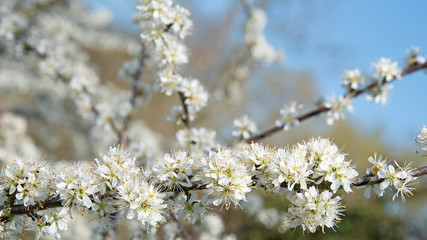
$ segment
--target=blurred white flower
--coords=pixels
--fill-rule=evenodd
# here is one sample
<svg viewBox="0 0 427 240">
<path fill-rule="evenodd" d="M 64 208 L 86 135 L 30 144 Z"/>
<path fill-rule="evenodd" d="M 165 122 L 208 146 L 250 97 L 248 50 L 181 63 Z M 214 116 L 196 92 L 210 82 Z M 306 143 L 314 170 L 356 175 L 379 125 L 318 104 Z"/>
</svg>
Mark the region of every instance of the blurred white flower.
<svg viewBox="0 0 427 240">
<path fill-rule="evenodd" d="M 407 56 L 406 54 L 405 61 L 406 67 L 414 66 L 415 65 L 419 65 L 425 63 L 426 59 L 424 57 L 420 56 L 421 52 L 421 50 L 419 47 L 413 46 L 415 47 L 411 47 L 407 52 Z"/>
<path fill-rule="evenodd" d="M 374 68 L 376 69 L 376 74 L 375 72 L 374 77 L 381 81 L 383 80 L 387 82 L 392 80 L 396 78 L 399 79 L 401 78 L 401 70 L 399 67 L 397 62 L 392 62 L 390 61 L 392 60 L 381 57 L 379 61 L 375 63 L 373 63 Z"/>
<path fill-rule="evenodd" d="M 240 118 L 234 120 L 233 123 L 234 125 L 237 129 L 232 132 L 232 135 L 238 137 L 242 139 L 248 139 L 258 132 L 258 129 L 254 121 L 253 121 L 246 115 L 245 115 Z"/>
<path fill-rule="evenodd" d="M 355 69 L 353 70 L 345 70 L 343 76 L 342 75 L 343 80 L 342 85 L 350 90 L 357 90 L 364 84 L 365 84 L 366 77 L 361 73 L 359 69 Z"/>
<path fill-rule="evenodd" d="M 299 112 L 303 107 L 303 105 L 302 104 L 298 104 L 295 102 L 290 102 L 286 104 L 284 104 L 284 107 L 280 109 L 280 114 L 282 118 L 278 120 L 275 121 L 276 126 L 281 127 L 286 131 L 290 130 L 290 128 L 299 125 L 299 120 L 297 119 Z"/>
<path fill-rule="evenodd" d="M 346 109 L 351 112 L 353 112 L 353 108 L 351 104 L 351 99 L 348 97 L 345 97 L 341 96 L 337 99 L 333 97 L 329 97 L 329 102 L 324 104 L 324 106 L 330 109 L 327 113 L 327 124 L 329 125 L 333 125 L 336 120 L 345 119 L 344 109 Z"/>
<path fill-rule="evenodd" d="M 393 85 L 386 85 L 379 87 L 375 87 L 370 91 L 369 91 L 367 97 L 366 95 L 366 100 L 370 101 L 374 101 L 376 104 L 380 104 L 381 103 L 382 105 L 386 104 L 389 98 L 390 93 L 392 88 L 393 88 Z"/>
</svg>

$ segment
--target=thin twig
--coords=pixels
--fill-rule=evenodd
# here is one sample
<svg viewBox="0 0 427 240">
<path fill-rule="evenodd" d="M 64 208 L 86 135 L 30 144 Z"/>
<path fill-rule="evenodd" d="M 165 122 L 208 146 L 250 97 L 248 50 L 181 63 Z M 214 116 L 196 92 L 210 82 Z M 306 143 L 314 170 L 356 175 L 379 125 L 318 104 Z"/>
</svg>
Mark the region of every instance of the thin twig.
<svg viewBox="0 0 427 240">
<path fill-rule="evenodd" d="M 352 183 L 353 186 L 361 186 L 380 183 L 384 181 L 384 179 L 380 178 L 377 176 L 365 176 L 363 177 L 362 177 L 355 179 Z M 414 177 L 422 176 L 427 174 L 427 166 L 426 166 L 419 168 L 412 171 L 411 174 Z"/>
<path fill-rule="evenodd" d="M 284 125 L 279 126 L 273 127 L 247 140 L 246 139 L 246 143 L 250 143 L 270 136 L 277 132 L 281 131 L 283 129 Z M 305 114 L 301 115 L 299 117 L 295 118 L 300 121 L 300 122 L 309 118 L 330 110 L 331 109 L 324 106 L 322 106 L 312 111 Z M 378 87 L 378 83 L 374 82 L 366 86 L 366 87 L 356 91 L 347 93 L 344 97 L 349 97 L 354 98 L 377 87 Z M 401 76 L 405 76 L 406 75 L 427 67 L 427 62 L 422 64 L 412 66 L 407 68 L 402 72 Z M 396 79 L 397 78 L 395 78 L 390 81 L 386 82 L 384 82 L 380 85 L 383 85 L 392 81 Z"/>
<path fill-rule="evenodd" d="M 185 97 L 183 92 L 178 92 L 179 98 L 180 98 L 184 113 L 183 118 L 182 116 L 182 120 L 188 129 L 190 126 L 189 113 L 187 104 L 185 103 L 186 97 Z"/>
</svg>

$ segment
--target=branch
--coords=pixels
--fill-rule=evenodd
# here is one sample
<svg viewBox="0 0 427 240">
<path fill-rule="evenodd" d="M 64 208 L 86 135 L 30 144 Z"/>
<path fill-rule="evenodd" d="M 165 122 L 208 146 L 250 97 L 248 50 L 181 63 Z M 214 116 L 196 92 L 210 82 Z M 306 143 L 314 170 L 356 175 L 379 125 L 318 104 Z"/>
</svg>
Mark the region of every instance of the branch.
<svg viewBox="0 0 427 240">
<path fill-rule="evenodd" d="M 184 115 L 182 119 L 187 128 L 190 128 L 190 124 L 189 115 L 188 107 L 185 103 L 186 97 L 185 97 L 183 92 L 178 92 L 179 97 L 181 101 L 184 112 Z"/>
<path fill-rule="evenodd" d="M 52 208 L 63 207 L 61 201 L 58 196 L 54 198 L 44 201 L 27 207 L 22 204 L 16 205 L 9 207 L 0 206 L 0 223 L 5 222 L 11 216 L 21 214 L 25 214 L 38 211 Z M 385 180 L 375 176 L 365 176 L 355 179 L 352 184 L 355 187 L 373 184 L 378 184 Z M 181 186 L 181 188 L 175 188 L 174 191 L 181 191 L 202 190 L 206 189 L 207 185 L 201 181 L 192 181 L 192 186 L 188 187 Z M 412 171 L 411 174 L 413 177 L 417 177 L 427 175 L 427 165 L 419 168 Z"/>
<path fill-rule="evenodd" d="M 384 181 L 384 179 L 382 179 L 377 176 L 363 176 L 365 177 L 361 177 L 354 180 L 352 184 L 354 186 L 361 186 L 380 183 Z M 414 177 L 422 176 L 427 174 L 427 166 L 426 166 L 419 168 L 412 171 L 411 174 Z"/>
<path fill-rule="evenodd" d="M 22 204 L 9 207 L 0 206 L 1 210 L 0 211 L 0 223 L 6 221 L 9 216 L 21 214 L 25 214 L 51 208 L 62 207 L 61 201 L 60 201 L 59 197 L 55 197 L 55 198 L 47 200 L 46 201 L 29 206 L 25 206 Z"/>
<path fill-rule="evenodd" d="M 269 129 L 259 134 L 254 136 L 246 141 L 246 143 L 250 144 L 251 143 L 270 136 L 277 132 L 281 131 L 283 129 L 284 125 L 280 125 L 282 126 L 277 126 Z M 324 106 L 322 106 L 312 111 L 302 115 L 298 116 L 300 117 L 295 118 L 300 121 L 300 122 L 311 117 L 318 115 L 321 113 L 329 111 L 331 109 Z M 378 82 L 374 82 L 359 90 L 353 92 L 349 92 L 344 96 L 354 98 L 364 93 L 369 91 L 378 86 Z M 425 63 L 409 67 L 404 70 L 401 75 L 402 77 L 406 75 L 427 67 L 427 62 L 425 62 Z M 386 82 L 383 82 L 380 84 L 385 86 Z M 390 82 L 396 79 L 397 78 L 395 78 L 390 81 L 388 81 L 387 83 Z"/>
</svg>

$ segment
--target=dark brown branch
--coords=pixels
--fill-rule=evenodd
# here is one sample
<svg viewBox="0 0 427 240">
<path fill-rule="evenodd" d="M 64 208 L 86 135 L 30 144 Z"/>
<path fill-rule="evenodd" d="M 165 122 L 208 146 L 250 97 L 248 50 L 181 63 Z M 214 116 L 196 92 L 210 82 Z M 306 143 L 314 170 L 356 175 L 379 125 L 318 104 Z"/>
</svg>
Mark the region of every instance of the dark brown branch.
<svg viewBox="0 0 427 240">
<path fill-rule="evenodd" d="M 354 180 L 352 184 L 354 186 L 361 186 L 380 183 L 385 180 L 383 179 L 382 179 L 377 176 L 363 176 L 365 177 L 361 177 Z M 413 177 L 417 177 L 422 176 L 427 174 L 427 166 L 425 166 L 420 168 L 419 168 L 412 171 L 411 174 Z"/>
<path fill-rule="evenodd" d="M 280 126 L 277 126 L 270 129 L 247 140 L 246 139 L 246 143 L 250 143 L 264 138 L 274 134 L 275 133 L 282 130 L 283 130 L 284 125 Z M 317 109 L 307 113 L 298 117 L 297 118 L 298 122 L 299 120 L 300 122 L 313 116 L 315 116 L 321 113 L 329 110 L 329 108 L 322 106 Z"/>
<path fill-rule="evenodd" d="M 206 184 L 199 180 L 200 181 L 195 181 L 191 182 L 192 184 L 192 186 L 188 187 L 184 187 L 183 185 L 182 189 L 185 191 L 197 190 L 201 190 L 206 189 L 207 184 Z"/>
<path fill-rule="evenodd" d="M 362 177 L 355 179 L 352 183 L 353 186 L 362 186 L 366 185 L 375 184 L 381 183 L 384 179 L 382 179 L 377 176 L 366 176 Z"/>
<path fill-rule="evenodd" d="M 12 215 L 25 214 L 35 212 L 42 210 L 51 208 L 62 207 L 61 201 L 60 201 L 59 197 L 57 197 L 52 199 L 44 201 L 44 202 L 29 206 L 20 205 L 16 205 L 11 207 L 7 207 L 5 208 L 2 206 L 0 206 L 1 210 L 0 211 L 0 222 L 4 222 Z"/>
<path fill-rule="evenodd" d="M 412 171 L 411 175 L 414 177 L 422 176 L 427 174 L 427 166 L 425 166 L 420 168 L 419 168 L 413 171 Z"/>
<path fill-rule="evenodd" d="M 281 131 L 283 129 L 284 125 L 280 126 L 277 126 L 269 129 L 247 140 L 246 139 L 246 143 L 250 143 L 270 136 L 277 132 Z M 377 82 L 374 82 L 359 90 L 352 92 L 347 93 L 344 97 L 349 97 L 354 98 L 379 86 Z M 304 120 L 330 110 L 331 109 L 324 106 L 322 106 L 312 111 L 302 115 L 296 118 L 300 121 L 300 122 Z M 427 62 L 425 62 L 425 63 L 408 67 L 403 71 L 401 75 L 402 77 L 406 75 L 427 67 Z M 386 82 L 382 82 L 381 85 L 383 85 L 396 79 L 395 77 L 393 80 Z"/>
<path fill-rule="evenodd" d="M 184 113 L 183 118 L 182 116 L 182 120 L 188 129 L 190 126 L 189 113 L 187 104 L 185 103 L 186 97 L 185 97 L 183 92 L 178 92 L 179 98 L 180 98 Z"/>
</svg>

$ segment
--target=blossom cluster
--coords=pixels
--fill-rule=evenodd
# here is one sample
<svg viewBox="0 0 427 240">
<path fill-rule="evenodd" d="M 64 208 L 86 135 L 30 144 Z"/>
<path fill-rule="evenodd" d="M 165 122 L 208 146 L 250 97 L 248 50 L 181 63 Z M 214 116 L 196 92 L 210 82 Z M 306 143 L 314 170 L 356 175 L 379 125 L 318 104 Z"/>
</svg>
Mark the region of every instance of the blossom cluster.
<svg viewBox="0 0 427 240">
<path fill-rule="evenodd" d="M 335 145 L 326 139 L 313 139 L 308 142 L 295 146 L 292 151 L 283 148 L 275 150 L 259 144 L 252 144 L 237 148 L 227 148 L 212 150 L 196 162 L 186 152 L 176 151 L 158 160 L 152 168 L 145 172 L 137 167 L 135 156 L 127 151 L 123 146 L 113 147 L 106 153 L 100 153 L 98 158 L 91 164 L 80 164 L 70 165 L 57 169 L 50 167 L 39 159 L 28 161 L 18 159 L 8 164 L 1 172 L 1 202 L 2 206 L 22 205 L 28 207 L 57 199 L 59 206 L 70 209 L 85 210 L 95 213 L 99 222 L 99 231 L 109 230 L 113 225 L 113 215 L 118 211 L 124 213 L 128 219 L 137 218 L 142 224 L 153 227 L 163 223 L 170 213 L 167 206 L 174 206 L 174 210 L 180 219 L 188 217 L 194 222 L 205 215 L 210 204 L 230 206 L 231 202 L 237 206 L 254 187 L 262 187 L 270 191 L 280 193 L 296 191 L 306 191 L 309 187 L 325 182 L 330 183 L 329 187 L 334 194 L 341 186 L 346 191 L 351 191 L 350 186 L 351 181 L 357 174 Z M 40 233 L 55 235 L 67 227 L 52 226 L 57 212 L 53 211 L 47 216 L 36 217 L 29 224 L 38 224 Z M 174 201 L 168 201 L 166 192 L 182 191 L 192 187 L 197 178 L 201 181 L 197 186 L 204 186 L 208 195 L 199 200 L 196 195 L 178 198 Z M 3 225 L 3 234 L 7 234 L 13 227 L 14 221 L 9 221 Z"/>
<path fill-rule="evenodd" d="M 353 113 L 352 99 L 361 93 L 368 92 L 366 99 L 378 103 L 385 104 L 388 99 L 390 90 L 393 86 L 387 83 L 395 79 L 401 79 L 402 71 L 397 62 L 393 62 L 389 59 L 383 57 L 375 63 L 372 64 L 376 71 L 370 81 L 370 82 L 367 81 L 368 77 L 363 74 L 359 69 L 345 70 L 342 76 L 342 86 L 348 90 L 346 94 L 338 97 L 338 98 L 330 96 L 326 101 L 319 101 L 317 104 L 319 113 L 326 112 L 326 123 L 329 125 L 333 125 L 336 120 L 345 119 L 345 109 Z M 302 117 L 298 115 L 303 106 L 295 102 L 291 102 L 284 105 L 284 106 L 280 111 L 281 119 L 275 121 L 276 127 L 281 127 L 287 132 L 291 127 L 299 124 L 299 118 Z M 419 60 L 413 60 L 414 63 L 407 66 L 411 66 L 424 63 L 424 59 L 418 56 L 420 50 L 411 50 L 409 53 L 409 58 Z"/>
<path fill-rule="evenodd" d="M 243 162 L 238 160 L 230 149 L 221 149 L 217 151 L 211 151 L 207 157 L 202 160 L 202 164 L 206 165 L 204 173 L 202 176 L 207 184 L 208 193 L 215 193 L 213 204 L 217 205 L 224 203 L 228 209 L 231 202 L 237 205 L 241 200 L 245 200 L 245 194 L 251 191 L 252 180 L 248 170 Z"/>
<path fill-rule="evenodd" d="M 426 58 L 421 56 L 421 50 L 419 47 L 415 47 L 415 46 L 409 49 L 406 57 L 405 58 L 405 62 L 407 67 L 409 67 L 422 64 L 426 62 Z"/>
<path fill-rule="evenodd" d="M 149 51 L 153 56 L 151 65 L 159 67 L 155 83 L 160 90 L 162 92 L 169 96 L 176 92 L 181 96 L 186 109 L 177 106 L 173 108 L 170 119 L 179 124 L 183 121 L 193 121 L 196 113 L 206 106 L 208 98 L 208 94 L 198 79 L 187 78 L 180 75 L 180 67 L 188 62 L 187 48 L 183 42 L 190 33 L 193 25 L 192 21 L 188 18 L 190 13 L 186 8 L 174 3 L 170 0 L 155 0 L 149 1 L 141 0 L 137 8 L 139 10 L 137 18 L 141 31 L 141 38 L 145 45 L 151 47 Z"/>
<path fill-rule="evenodd" d="M 343 76 L 342 86 L 346 88 L 348 92 L 345 96 L 340 96 L 338 99 L 334 98 L 324 105 L 331 110 L 327 114 L 327 124 L 332 125 L 335 120 L 343 119 L 345 116 L 343 112 L 345 108 L 352 112 L 351 98 L 355 96 L 354 93 L 362 89 L 364 87 L 369 89 L 368 94 L 365 98 L 369 101 L 373 101 L 378 104 L 379 103 L 385 104 L 388 99 L 389 92 L 393 85 L 384 85 L 392 80 L 401 78 L 401 73 L 402 71 L 397 62 L 393 62 L 389 59 L 381 57 L 377 62 L 372 64 L 376 71 L 370 81 L 370 82 L 367 81 L 368 77 L 363 74 L 359 69 L 345 70 Z M 371 84 L 373 87 L 368 88 L 366 83 Z"/>
<path fill-rule="evenodd" d="M 179 130 L 176 134 L 179 144 L 192 154 L 199 155 L 210 150 L 218 145 L 215 141 L 216 135 L 216 131 L 207 129 L 202 127 L 203 128 L 195 128 L 183 129 Z"/>
<path fill-rule="evenodd" d="M 281 61 L 283 58 L 283 53 L 275 48 L 270 44 L 267 41 L 263 33 L 263 31 L 267 22 L 267 18 L 265 12 L 259 8 L 255 7 L 250 9 L 249 16 L 247 21 L 245 25 L 245 33 L 244 38 L 247 45 L 249 46 L 252 57 L 257 60 L 261 61 L 266 64 L 271 64 L 272 62 Z"/>
<path fill-rule="evenodd" d="M 387 159 L 383 159 L 381 155 L 377 156 L 376 153 L 373 158 L 372 156 L 367 160 L 374 165 L 366 170 L 367 176 L 377 176 L 383 180 L 380 185 L 368 185 L 365 191 L 365 196 L 370 199 L 371 189 L 373 188 L 376 194 L 381 197 L 384 193 L 386 188 L 392 187 L 397 191 L 393 197 L 393 201 L 399 194 L 403 202 L 405 201 L 405 197 L 411 195 L 414 188 L 409 186 L 414 184 L 418 177 L 412 177 L 412 171 L 414 170 L 410 164 L 406 164 L 402 167 L 395 161 L 395 166 L 391 165 Z"/>
<path fill-rule="evenodd" d="M 318 222 L 316 226 L 322 226 L 332 227 L 339 218 L 340 207 L 339 198 L 330 199 L 341 187 L 347 192 L 352 192 L 351 184 L 358 174 L 337 146 L 327 139 L 318 138 L 298 144 L 291 148 L 283 148 L 275 149 L 256 143 L 229 148 L 214 149 L 203 155 L 199 161 L 194 161 L 187 152 L 175 152 L 167 155 L 154 166 L 153 170 L 156 177 L 156 184 L 167 191 L 175 189 L 181 190 L 194 187 L 193 183 L 200 181 L 197 185 L 203 187 L 210 198 L 210 202 L 215 205 L 222 205 L 227 208 L 232 204 L 240 207 L 242 201 L 246 201 L 246 195 L 251 192 L 253 188 L 261 188 L 279 194 L 286 194 L 292 203 L 291 196 L 298 193 L 304 194 L 314 188 L 326 188 L 326 192 L 322 194 L 321 199 L 327 202 L 329 220 L 325 223 Z M 185 210 L 178 210 L 178 216 L 191 216 L 191 222 L 195 222 L 195 216 L 191 215 L 206 211 L 206 208 L 195 207 L 195 203 L 206 206 L 207 199 L 195 200 L 196 196 L 184 197 L 178 202 L 186 204 Z M 336 209 L 337 214 L 333 216 L 331 212 L 335 211 L 330 209 Z M 293 220 L 294 227 L 302 224 L 296 224 L 297 220 Z M 319 216 L 319 221 L 324 221 Z"/>
<path fill-rule="evenodd" d="M 260 188 L 280 195 L 284 194 L 291 203 L 287 213 L 283 218 L 282 228 L 302 226 L 303 230 L 314 232 L 318 229 L 333 228 L 341 218 L 344 207 L 339 196 L 334 196 L 341 187 L 346 192 L 352 192 L 352 183 L 358 174 L 351 163 L 335 144 L 328 139 L 320 138 L 314 139 L 289 147 L 275 149 L 255 143 L 228 148 L 212 149 L 196 158 L 184 151 L 175 151 L 157 160 L 151 168 L 144 170 L 137 166 L 136 158 L 122 146 L 113 147 L 106 153 L 102 153 L 90 164 L 79 164 L 69 165 L 59 168 L 51 167 L 39 158 L 27 160 L 17 158 L 5 166 L 1 171 L 0 186 L 0 203 L 3 207 L 2 216 L 6 217 L 1 229 L 2 236 L 7 237 L 20 233 L 26 228 L 17 228 L 17 223 L 40 230 L 38 234 L 59 236 L 60 232 L 67 230 L 68 214 L 64 209 L 87 210 L 98 218 L 98 231 L 105 232 L 113 228 L 117 213 L 121 213 L 129 219 L 136 219 L 148 228 L 159 226 L 174 214 L 180 219 L 185 219 L 193 223 L 206 218 L 211 205 L 222 205 L 228 209 L 231 204 L 239 206 L 246 200 L 246 196 L 255 189 Z M 367 170 L 367 177 L 377 176 L 382 182 L 374 187 L 376 192 L 380 197 L 388 187 L 393 186 L 397 191 L 392 200 L 399 196 L 404 200 L 406 196 L 412 195 L 412 185 L 416 178 L 412 176 L 411 163 L 402 167 L 395 162 L 396 168 L 380 158 L 372 157 L 368 160 L 375 165 Z M 33 213 L 30 222 L 26 217 L 9 213 L 5 210 L 9 207 L 21 205 L 27 207 L 38 206 L 42 208 L 53 201 L 52 209 L 42 215 Z M 205 193 L 201 198 L 190 190 L 201 190 Z M 263 219 L 270 210 L 266 209 L 262 215 L 261 211 L 256 217 Z M 372 186 L 368 186 L 365 192 L 368 197 Z M 277 224 L 275 219 L 268 227 Z M 275 210 L 276 218 L 280 218 Z"/>
<path fill-rule="evenodd" d="M 340 202 L 342 198 L 338 196 L 332 198 L 332 194 L 330 191 L 326 190 L 321 193 L 313 186 L 303 193 L 298 192 L 290 198 L 292 204 L 288 211 L 288 221 L 290 221 L 290 226 L 293 227 L 301 225 L 303 230 L 307 230 L 313 233 L 319 228 L 321 228 L 323 232 L 326 225 L 327 228 L 333 228 L 337 221 L 341 220 L 340 216 L 344 208 Z"/>
<path fill-rule="evenodd" d="M 86 148 L 85 152 L 104 149 L 117 140 L 119 131 L 124 128 L 124 122 L 133 111 L 133 107 L 131 103 L 132 96 L 126 91 L 116 89 L 112 86 L 102 85 L 100 78 L 90 62 L 85 48 L 117 50 L 126 52 L 138 50 L 138 42 L 128 36 L 112 35 L 110 30 L 106 30 L 109 18 L 106 12 L 88 13 L 82 4 L 77 1 L 67 4 L 57 4 L 61 1 L 44 1 L 25 0 L 21 1 L 1 1 L 0 6 L 1 10 L 0 17 L 0 45 L 2 52 L 0 75 L 0 85 L 2 89 L 2 93 L 10 99 L 27 98 L 36 103 L 37 107 L 32 106 L 22 112 L 31 111 L 45 119 L 48 123 L 60 126 L 75 126 L 79 128 L 85 128 L 85 133 L 73 132 L 71 139 L 76 142 L 82 139 L 82 135 L 89 133 L 93 144 L 88 145 L 80 144 L 79 149 Z M 39 134 L 49 135 L 44 128 L 38 128 Z M 133 143 L 132 150 L 141 151 L 133 148 L 142 145 Z M 15 144 L 23 148 L 27 144 Z M 54 141 L 52 136 L 45 137 Z"/>
<path fill-rule="evenodd" d="M 140 169 L 135 164 L 135 157 L 120 145 L 119 147 L 111 147 L 109 152 L 105 154 L 100 154 L 100 158 L 96 159 L 92 165 L 75 164 L 59 168 L 53 168 L 47 165 L 42 159 L 17 159 L 9 163 L 6 167 L 2 169 L 0 181 L 1 205 L 5 207 L 20 205 L 27 207 L 38 205 L 42 207 L 49 202 L 57 202 L 53 208 L 63 207 L 58 211 L 52 211 L 43 215 L 32 214 L 32 221 L 23 221 L 19 216 L 9 215 L 11 213 L 2 213 L 7 220 L 2 225 L 1 236 L 6 238 L 15 234 L 20 234 L 25 228 L 34 226 L 44 234 L 53 235 L 58 235 L 60 231 L 66 230 L 65 223 L 59 221 L 65 217 L 65 209 L 88 210 L 95 213 L 99 222 L 99 232 L 114 228 L 113 222 L 114 214 L 118 211 L 127 212 L 126 217 L 130 219 L 137 217 L 140 222 L 149 226 L 155 226 L 165 221 L 163 213 L 166 206 L 162 195 L 155 186 L 147 181 Z M 15 226 L 18 219 L 23 226 L 19 228 Z"/>
</svg>

